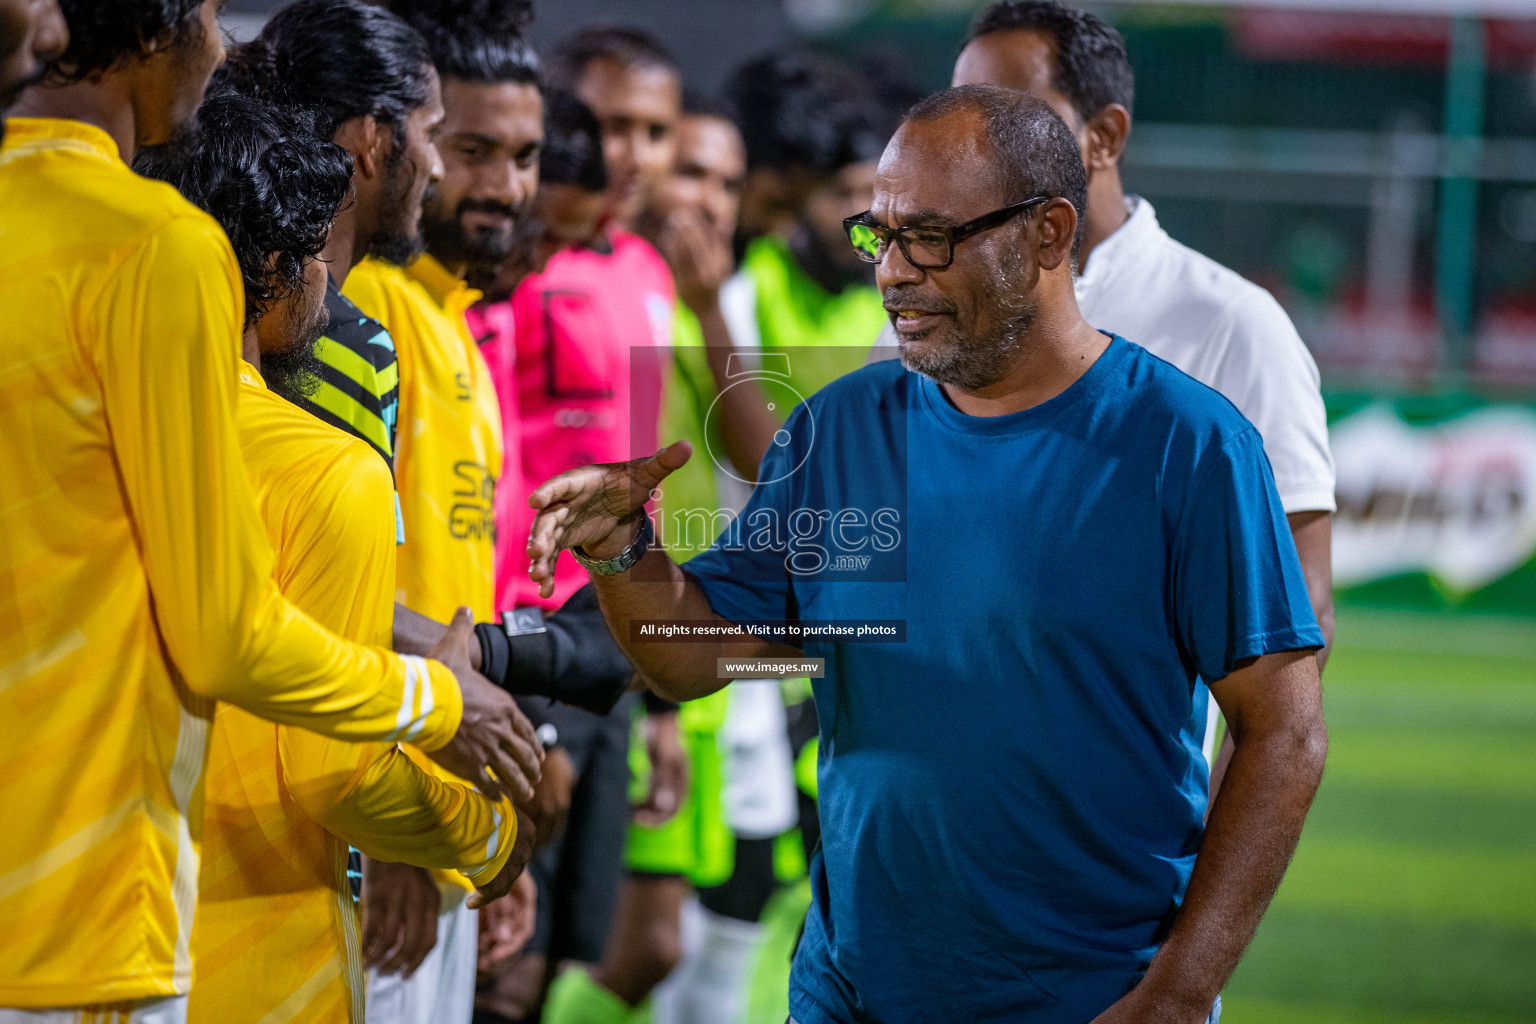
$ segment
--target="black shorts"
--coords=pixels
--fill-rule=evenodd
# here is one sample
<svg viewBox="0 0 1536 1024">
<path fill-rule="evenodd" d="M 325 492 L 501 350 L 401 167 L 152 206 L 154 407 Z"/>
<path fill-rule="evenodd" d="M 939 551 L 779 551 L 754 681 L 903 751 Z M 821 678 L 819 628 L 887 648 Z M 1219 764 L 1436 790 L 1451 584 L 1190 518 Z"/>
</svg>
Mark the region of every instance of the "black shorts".
<svg viewBox="0 0 1536 1024">
<path fill-rule="evenodd" d="M 547 955 L 554 963 L 569 960 L 592 964 L 601 960 L 614 910 L 619 883 L 624 874 L 624 846 L 630 816 L 628 747 L 636 695 L 628 694 L 604 717 L 539 700 L 539 717 L 559 729 L 560 744 L 570 756 L 578 776 L 564 833 L 535 856 L 529 868 L 538 886 L 537 924 L 526 950 Z"/>
</svg>

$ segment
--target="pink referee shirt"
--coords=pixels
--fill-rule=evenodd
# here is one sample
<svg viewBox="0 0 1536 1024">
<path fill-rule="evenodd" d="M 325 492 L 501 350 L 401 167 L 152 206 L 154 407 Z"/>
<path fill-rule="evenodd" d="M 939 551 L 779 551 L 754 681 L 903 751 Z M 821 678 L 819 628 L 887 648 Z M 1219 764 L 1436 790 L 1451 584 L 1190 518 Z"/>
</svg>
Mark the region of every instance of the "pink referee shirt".
<svg viewBox="0 0 1536 1024">
<path fill-rule="evenodd" d="M 534 517 L 527 496 L 550 477 L 584 464 L 626 460 L 655 452 L 672 331 L 675 287 L 668 266 L 652 246 L 635 234 L 613 229 L 610 254 L 588 248 L 564 250 L 552 257 L 543 273 L 529 276 L 508 301 L 469 311 L 469 320 L 500 394 L 507 458 L 497 496 L 497 608 L 535 605 L 556 608 L 589 580 L 586 573 L 567 552 L 558 561 L 554 597 L 543 600 L 528 577 L 527 539 Z"/>
</svg>

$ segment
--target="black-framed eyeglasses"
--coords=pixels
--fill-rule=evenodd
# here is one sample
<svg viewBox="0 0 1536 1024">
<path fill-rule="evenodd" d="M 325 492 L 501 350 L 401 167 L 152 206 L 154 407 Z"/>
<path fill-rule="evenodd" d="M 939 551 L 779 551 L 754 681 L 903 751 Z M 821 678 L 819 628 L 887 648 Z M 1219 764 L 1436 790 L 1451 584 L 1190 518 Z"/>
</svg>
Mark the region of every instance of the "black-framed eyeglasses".
<svg viewBox="0 0 1536 1024">
<path fill-rule="evenodd" d="M 915 225 L 888 228 L 870 220 L 870 211 L 845 219 L 844 227 L 856 255 L 865 262 L 878 263 L 884 259 L 893 238 L 908 262 L 921 269 L 944 269 L 952 263 L 955 246 L 966 239 L 986 230 L 1002 225 L 1024 211 L 1052 197 L 1038 195 L 1027 200 L 999 209 L 955 227 Z"/>
</svg>

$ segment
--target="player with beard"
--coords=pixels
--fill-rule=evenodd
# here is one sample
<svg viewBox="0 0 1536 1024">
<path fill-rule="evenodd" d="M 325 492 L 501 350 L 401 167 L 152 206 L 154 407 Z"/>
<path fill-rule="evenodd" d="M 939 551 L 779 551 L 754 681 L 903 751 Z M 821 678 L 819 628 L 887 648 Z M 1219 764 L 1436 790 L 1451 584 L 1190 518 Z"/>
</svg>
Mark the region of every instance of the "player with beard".
<svg viewBox="0 0 1536 1024">
<path fill-rule="evenodd" d="M 339 213 L 323 256 L 329 271 L 326 304 L 329 316 L 324 340 L 315 353 L 322 363 L 319 386 L 299 404 L 322 420 L 364 439 L 393 468 L 399 392 L 399 369 L 393 340 L 377 321 L 361 312 L 341 291 L 353 269 L 369 255 L 406 264 L 421 250 L 421 201 L 430 181 L 441 172 L 432 139 L 443 117 L 439 81 L 421 35 L 387 11 L 359 0 L 301 0 L 275 13 L 255 40 L 241 47 L 232 55 L 230 76 L 238 87 L 282 105 L 297 105 L 315 113 L 325 133 L 354 157 L 353 198 Z"/>
<path fill-rule="evenodd" d="M 0 281 L 0 345 L 14 361 L 0 388 L 0 491 L 18 497 L 0 512 L 0 579 L 17 599 L 0 603 L 0 664 L 6 664 L 4 759 L 27 766 L 16 793 L 5 793 L 7 841 L 0 853 L 0 961 L 12 966 L 0 981 L 0 1008 L 1 1021 L 78 1021 L 83 1009 L 136 1021 L 181 1019 L 191 978 L 190 932 L 196 900 L 206 739 L 217 699 L 273 720 L 354 742 L 409 735 L 491 790 L 510 789 L 536 765 L 533 740 L 516 739 L 511 701 L 453 657 L 453 668 L 343 641 L 292 607 L 273 581 L 273 556 L 241 457 L 236 420 L 242 313 L 239 267 L 222 228 L 165 184 L 138 177 L 127 167 L 139 148 L 167 143 L 192 121 L 223 52 L 215 0 L 63 0 L 70 45 L 18 102 L 0 158 L 0 211 L 10 259 Z"/>
<path fill-rule="evenodd" d="M 510 250 L 516 225 L 535 192 L 543 116 L 535 59 L 521 32 L 531 13 L 526 1 L 465 0 L 451 3 L 394 3 L 393 12 L 422 36 L 442 84 L 444 117 L 437 136 L 442 151 L 440 181 L 427 193 L 422 224 L 427 250 L 409 261 L 399 252 L 364 260 L 347 280 L 344 294 L 389 331 L 398 349 L 400 374 L 400 431 L 395 463 L 404 534 L 396 575 L 397 600 L 410 612 L 429 620 L 446 621 L 460 602 L 468 604 L 483 623 L 494 620 L 495 489 L 503 470 L 502 428 L 497 394 L 463 315 L 479 296 L 463 280 L 471 264 L 500 262 Z M 478 941 L 477 915 L 466 903 L 462 880 L 440 875 L 434 945 L 413 971 L 393 972 L 387 962 L 369 972 L 368 1020 L 391 1024 L 467 1020 L 472 1013 Z M 365 906 L 386 910 L 406 887 L 423 888 L 421 877 L 380 866 L 365 878 Z"/>
<path fill-rule="evenodd" d="M 188 1021 L 211 1024 L 276 1015 L 311 1024 L 363 1024 L 365 993 L 356 908 L 348 876 L 348 843 L 378 858 L 457 870 L 500 891 L 523 869 L 534 837 L 507 802 L 493 803 L 461 781 L 442 781 L 423 770 L 395 744 L 339 744 L 302 729 L 274 725 L 228 704 L 217 712 L 207 773 L 205 856 L 192 946 L 199 973 L 188 1005 Z M 275 575 L 283 594 L 320 623 L 355 641 L 388 645 L 392 627 L 395 545 L 390 473 L 364 442 L 322 422 L 292 404 L 314 390 L 315 345 L 327 323 L 324 247 L 334 215 L 349 193 L 354 168 L 346 151 L 319 138 L 310 120 L 230 92 L 203 103 L 193 144 L 141 155 L 135 169 L 168 182 L 217 218 L 233 245 L 246 289 L 239 417 L 241 444 L 264 523 L 277 555 Z"/>
<path fill-rule="evenodd" d="M 68 31 L 57 0 L 0 0 L 0 117 L 27 86 L 41 79 L 46 63 L 62 53 L 68 41 Z M 4 136 L 4 124 L 0 120 L 0 141 Z"/>
</svg>

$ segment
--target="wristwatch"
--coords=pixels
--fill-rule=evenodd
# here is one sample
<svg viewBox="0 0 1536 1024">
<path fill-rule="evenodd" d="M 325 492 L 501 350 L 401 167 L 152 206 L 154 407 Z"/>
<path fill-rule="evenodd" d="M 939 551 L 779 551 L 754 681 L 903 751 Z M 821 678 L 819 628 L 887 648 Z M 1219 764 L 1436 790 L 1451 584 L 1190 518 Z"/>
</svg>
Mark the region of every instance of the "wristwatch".
<svg viewBox="0 0 1536 1024">
<path fill-rule="evenodd" d="M 641 524 L 640 532 L 636 539 L 615 557 L 600 560 L 591 558 L 584 553 L 579 545 L 570 549 L 573 556 L 593 577 L 617 575 L 628 571 L 644 557 L 654 539 L 654 527 L 648 515 L 642 513 L 640 518 Z"/>
</svg>

